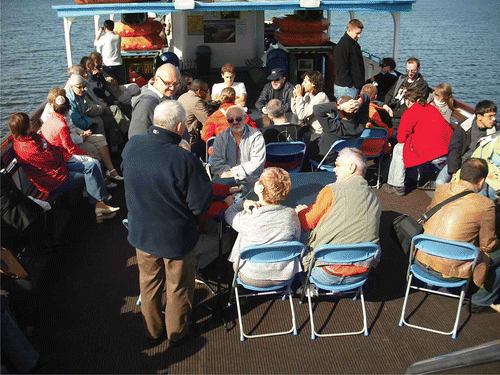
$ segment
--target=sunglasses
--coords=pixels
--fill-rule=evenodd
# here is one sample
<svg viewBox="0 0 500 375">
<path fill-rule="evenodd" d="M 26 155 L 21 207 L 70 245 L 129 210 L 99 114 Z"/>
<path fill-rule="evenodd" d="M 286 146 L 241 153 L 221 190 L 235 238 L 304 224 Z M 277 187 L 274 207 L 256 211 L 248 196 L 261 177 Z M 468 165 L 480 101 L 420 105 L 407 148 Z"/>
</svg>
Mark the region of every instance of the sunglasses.
<svg viewBox="0 0 500 375">
<path fill-rule="evenodd" d="M 234 123 L 236 121 L 238 123 L 242 121 L 242 117 L 237 117 L 235 118 L 229 118 L 228 117 L 227 122 L 230 124 Z"/>
</svg>

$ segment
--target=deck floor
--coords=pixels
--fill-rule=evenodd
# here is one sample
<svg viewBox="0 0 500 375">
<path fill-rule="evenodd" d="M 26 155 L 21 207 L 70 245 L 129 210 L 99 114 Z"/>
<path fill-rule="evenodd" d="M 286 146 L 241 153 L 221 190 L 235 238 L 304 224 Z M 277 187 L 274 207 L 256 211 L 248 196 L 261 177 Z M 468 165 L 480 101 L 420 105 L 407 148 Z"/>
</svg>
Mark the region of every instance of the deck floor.
<svg viewBox="0 0 500 375">
<path fill-rule="evenodd" d="M 311 340 L 307 304 L 301 305 L 294 299 L 299 329 L 298 337 L 291 335 L 240 341 L 234 310 L 228 311 L 229 332 L 225 331 L 220 320 L 212 317 L 205 305 L 217 306 L 213 300 L 197 305 L 195 314 L 202 332 L 201 337 L 180 348 L 170 348 L 167 341 L 153 348 L 147 348 L 140 311 L 135 303 L 139 294 L 138 275 L 134 250 L 127 242 L 127 232 L 120 222 L 126 215 L 123 185 L 113 191 L 113 204 L 123 207 L 116 217 L 101 224 L 93 223 L 91 207 L 83 199 L 64 232 L 67 246 L 52 255 L 39 283 L 43 299 L 41 332 L 34 340 L 34 345 L 48 363 L 41 370 L 45 373 L 204 373 L 251 374 L 264 373 L 287 374 L 354 373 L 402 373 L 414 362 L 488 342 L 500 338 L 500 314 L 494 312 L 472 315 L 463 307 L 457 339 L 405 327 L 398 326 L 405 283 L 405 257 L 388 236 L 390 223 L 398 213 L 421 214 L 431 199 L 425 192 L 417 190 L 405 197 L 395 197 L 377 190 L 383 206 L 380 234 L 383 256 L 377 272 L 377 277 L 366 292 L 368 320 L 370 334 L 367 338 L 362 335 Z M 257 300 L 253 299 L 245 305 L 244 325 L 248 331 L 264 316 L 253 333 L 288 326 L 288 302 Z M 359 329 L 361 325 L 360 301 L 342 299 L 332 312 L 333 302 L 320 302 L 316 309 L 318 327 L 328 322 L 325 331 L 348 328 Z M 430 296 L 411 319 L 435 327 L 451 327 L 455 300 Z M 499 373 L 499 362 L 465 369 L 453 370 L 452 373 Z M 207 288 L 198 285 L 195 298 L 198 302 L 207 298 Z M 422 301 L 422 295 L 412 294 L 410 308 Z M 218 297 L 225 301 L 227 293 Z"/>
</svg>

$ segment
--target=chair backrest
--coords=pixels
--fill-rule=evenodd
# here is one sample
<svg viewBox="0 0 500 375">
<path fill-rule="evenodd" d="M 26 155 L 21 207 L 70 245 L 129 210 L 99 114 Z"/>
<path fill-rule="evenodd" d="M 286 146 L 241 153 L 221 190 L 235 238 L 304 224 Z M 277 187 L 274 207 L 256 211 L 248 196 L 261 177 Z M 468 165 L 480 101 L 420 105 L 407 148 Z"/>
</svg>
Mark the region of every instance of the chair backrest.
<svg viewBox="0 0 500 375">
<path fill-rule="evenodd" d="M 270 143 L 266 145 L 266 162 L 265 166 L 269 167 L 273 166 L 280 167 L 290 172 L 297 172 L 300 170 L 304 157 L 306 149 L 306 144 L 303 142 L 278 142 L 276 143 Z"/>
<path fill-rule="evenodd" d="M 322 245 L 313 251 L 315 259 L 320 260 L 326 263 L 335 264 L 351 264 L 355 262 L 361 262 L 375 257 L 380 250 L 380 245 L 370 242 L 363 242 L 365 243 L 338 245 L 340 244 L 332 244 Z"/>
<path fill-rule="evenodd" d="M 477 261 L 479 257 L 480 253 L 478 248 L 472 244 L 465 242 L 454 241 L 428 235 L 424 234 L 414 236 L 412 242 L 414 247 L 430 255 L 456 260 L 461 261 Z M 413 254 L 412 250 L 411 254 Z"/>
<path fill-rule="evenodd" d="M 240 253 L 240 260 L 243 260 L 254 263 L 272 263 L 289 261 L 301 255 L 305 248 L 305 245 L 297 241 L 291 241 L 289 242 L 285 242 L 272 244 L 248 246 L 243 249 Z"/>
<path fill-rule="evenodd" d="M 333 143 L 330 148 L 328 152 L 317 166 L 317 170 L 325 170 L 333 172 L 334 166 L 328 165 L 323 164 L 327 157 L 329 155 L 335 152 L 339 152 L 345 148 L 355 148 L 360 149 L 365 139 L 361 138 L 357 138 L 345 140 L 338 140 Z"/>
<path fill-rule="evenodd" d="M 388 131 L 383 128 L 375 128 L 366 128 L 363 132 L 360 137 L 364 140 L 362 145 L 361 145 L 360 149 L 367 158 L 375 158 L 380 156 L 384 154 L 385 150 L 388 140 Z"/>
</svg>

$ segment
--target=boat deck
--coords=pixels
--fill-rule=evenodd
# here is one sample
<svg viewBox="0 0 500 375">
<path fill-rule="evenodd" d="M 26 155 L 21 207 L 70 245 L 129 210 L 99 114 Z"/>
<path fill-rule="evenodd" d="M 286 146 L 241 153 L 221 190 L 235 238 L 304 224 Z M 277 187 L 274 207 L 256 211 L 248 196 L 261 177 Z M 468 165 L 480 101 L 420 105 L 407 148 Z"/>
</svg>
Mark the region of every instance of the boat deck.
<svg viewBox="0 0 500 375">
<path fill-rule="evenodd" d="M 370 334 L 367 338 L 362 335 L 311 340 L 307 304 L 300 305 L 294 300 L 300 334 L 247 340 L 240 343 L 235 310 L 231 309 L 226 312 L 229 323 L 227 333 L 220 319 L 212 318 L 206 305 L 218 306 L 211 300 L 199 303 L 207 299 L 208 288 L 197 285 L 195 315 L 201 330 L 200 337 L 180 348 L 170 348 L 167 341 L 148 349 L 139 308 L 136 304 L 139 291 L 135 252 L 126 239 L 127 231 L 120 221 L 127 216 L 122 185 L 113 191 L 113 204 L 122 207 L 117 216 L 100 224 L 94 223 L 92 208 L 83 199 L 79 200 L 62 238 L 68 245 L 52 255 L 38 284 L 43 298 L 41 332 L 34 340 L 34 346 L 46 358 L 47 364 L 40 370 L 45 373 L 248 373 L 312 373 L 403 373 L 414 362 L 492 341 L 500 338 L 500 315 L 492 311 L 480 314 L 470 315 L 467 308 L 463 307 L 457 339 L 405 327 L 398 327 L 405 284 L 406 258 L 389 237 L 389 227 L 393 218 L 400 213 L 408 213 L 415 217 L 423 213 L 431 198 L 423 191 L 416 190 L 404 197 L 395 197 L 377 190 L 383 209 L 380 233 L 383 255 L 374 280 L 366 291 L 368 321 Z M 288 325 L 288 302 L 251 299 L 245 306 L 244 321 L 248 330 L 258 323 L 254 334 Z M 328 320 L 327 330 L 352 327 L 359 330 L 361 323 L 360 302 L 345 298 L 330 313 L 333 302 L 321 302 L 316 309 L 318 327 Z M 456 301 L 430 295 L 411 319 L 436 328 L 451 327 Z M 498 362 L 453 371 L 453 373 L 499 373 Z M 411 295 L 410 310 L 423 300 L 422 295 Z M 230 280 L 230 265 L 226 263 L 227 271 L 222 280 Z M 213 265 L 208 267 L 207 277 L 214 276 Z M 217 297 L 226 302 L 226 293 Z"/>
</svg>

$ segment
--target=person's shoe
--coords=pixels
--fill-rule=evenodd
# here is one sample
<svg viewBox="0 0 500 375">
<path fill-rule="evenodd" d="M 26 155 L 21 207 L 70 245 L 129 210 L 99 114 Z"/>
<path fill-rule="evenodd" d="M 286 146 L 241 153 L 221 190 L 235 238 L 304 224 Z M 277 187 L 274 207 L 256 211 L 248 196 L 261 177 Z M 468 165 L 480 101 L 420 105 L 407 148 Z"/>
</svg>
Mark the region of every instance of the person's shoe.
<svg viewBox="0 0 500 375">
<path fill-rule="evenodd" d="M 114 169 L 110 171 L 106 171 L 106 177 L 112 179 L 116 181 L 122 181 L 125 179 L 121 176 L 120 176 L 116 170 L 117 169 Z"/>
<path fill-rule="evenodd" d="M 157 338 L 153 338 L 147 337 L 147 344 L 148 348 L 151 348 L 156 346 L 160 344 L 165 341 L 167 335 L 163 334 Z"/>
<path fill-rule="evenodd" d="M 491 304 L 490 307 L 497 312 L 500 313 L 500 304 Z"/>
<path fill-rule="evenodd" d="M 476 314 L 483 313 L 489 311 L 489 306 L 485 306 L 477 305 L 473 303 L 471 303 L 471 305 L 470 310 L 472 314 Z"/>
<path fill-rule="evenodd" d="M 121 208 L 117 207 L 113 207 L 109 206 L 104 208 L 98 207 L 95 208 L 95 212 L 96 218 L 97 223 L 101 223 L 104 221 L 102 220 L 110 219 L 116 216 L 116 212 Z"/>
<path fill-rule="evenodd" d="M 436 189 L 436 185 L 435 181 L 429 180 L 431 181 L 427 181 L 423 186 L 419 187 L 420 190 L 434 191 Z"/>
<path fill-rule="evenodd" d="M 107 178 L 105 180 L 105 184 L 107 189 L 112 189 L 117 187 L 118 186 L 117 184 L 112 182 Z"/>
<path fill-rule="evenodd" d="M 199 329 L 195 323 L 189 325 L 188 331 L 185 336 L 178 340 L 170 340 L 170 346 L 174 348 L 177 348 L 182 346 L 186 344 L 194 339 L 200 335 Z"/>
<path fill-rule="evenodd" d="M 387 184 L 383 184 L 382 188 L 385 192 L 399 196 L 405 196 L 405 187 L 398 187 Z"/>
</svg>

